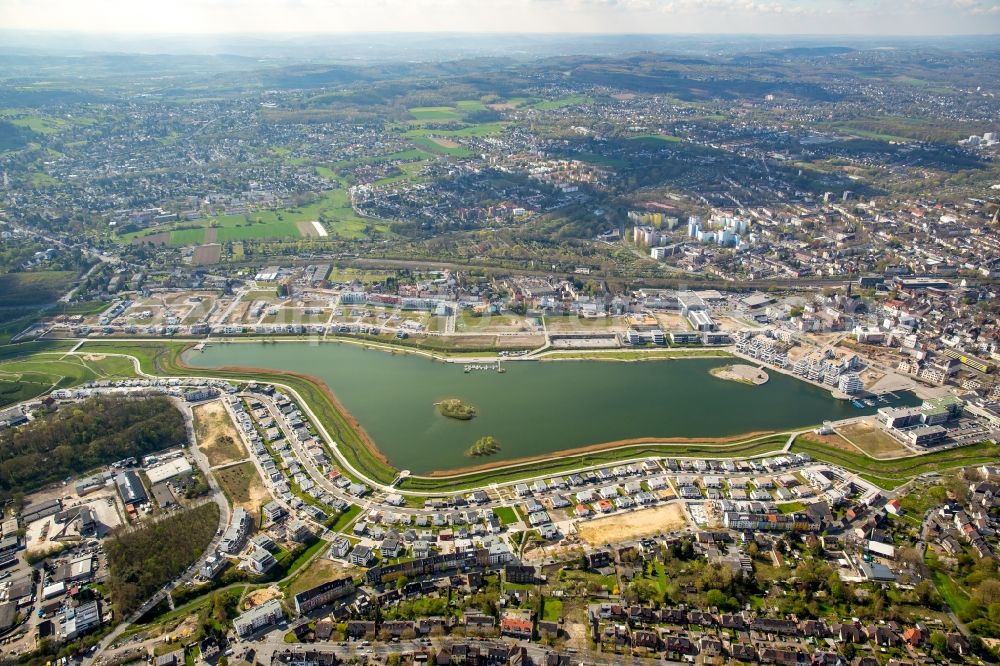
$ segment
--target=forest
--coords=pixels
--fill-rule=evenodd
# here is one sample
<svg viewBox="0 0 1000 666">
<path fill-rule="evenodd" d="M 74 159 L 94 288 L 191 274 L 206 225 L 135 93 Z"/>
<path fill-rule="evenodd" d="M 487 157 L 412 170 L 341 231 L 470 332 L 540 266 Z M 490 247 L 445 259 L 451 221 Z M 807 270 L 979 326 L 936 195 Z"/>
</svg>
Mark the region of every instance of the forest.
<svg viewBox="0 0 1000 666">
<path fill-rule="evenodd" d="M 131 456 L 138 456 L 187 442 L 182 414 L 163 396 L 143 398 L 97 397 L 75 405 L 67 405 L 20 428 L 0 432 L 0 498 L 6 499 L 78 473 Z"/>
<path fill-rule="evenodd" d="M 197 507 L 172 514 L 156 522 L 135 528 L 120 528 L 105 542 L 109 571 L 108 588 L 117 617 L 125 617 L 140 606 L 168 581 L 178 576 L 203 554 L 219 526 L 219 506 L 213 502 L 207 502 Z M 162 547 L 169 542 L 170 548 Z"/>
</svg>

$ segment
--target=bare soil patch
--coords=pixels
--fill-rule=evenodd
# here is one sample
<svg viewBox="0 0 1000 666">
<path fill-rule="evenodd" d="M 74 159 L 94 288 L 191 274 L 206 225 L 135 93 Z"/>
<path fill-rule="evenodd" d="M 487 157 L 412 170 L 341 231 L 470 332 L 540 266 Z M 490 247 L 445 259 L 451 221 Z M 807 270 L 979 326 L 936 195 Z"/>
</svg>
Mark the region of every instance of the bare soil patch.
<svg viewBox="0 0 1000 666">
<path fill-rule="evenodd" d="M 217 239 L 217 227 L 210 227 L 205 230 L 204 242 L 207 244 L 211 243 L 215 243 Z"/>
<path fill-rule="evenodd" d="M 195 265 L 211 265 L 220 262 L 222 248 L 221 244 L 215 243 L 211 244 L 201 245 L 194 250 L 192 261 Z"/>
<path fill-rule="evenodd" d="M 441 137 L 432 137 L 431 140 L 438 145 L 447 148 L 456 148 L 460 146 L 460 144 L 450 139 L 445 138 Z"/>
<path fill-rule="evenodd" d="M 664 506 L 578 523 L 577 529 L 581 539 L 592 545 L 601 545 L 626 541 L 653 534 L 683 529 L 688 525 L 687 518 L 680 503 L 672 503 Z"/>
<path fill-rule="evenodd" d="M 139 245 L 148 244 L 156 246 L 166 246 L 169 244 L 170 232 L 160 232 L 158 233 L 140 237 L 135 237 L 131 240 L 133 245 Z"/>
<path fill-rule="evenodd" d="M 876 425 L 868 420 L 863 420 L 838 428 L 839 433 L 850 442 L 869 455 L 876 458 L 892 458 L 908 454 L 908 449 Z"/>
<path fill-rule="evenodd" d="M 758 386 L 767 382 L 769 378 L 766 372 L 761 369 L 754 366 L 743 364 L 734 364 L 710 370 L 710 374 L 715 377 L 724 380 Z"/>
<path fill-rule="evenodd" d="M 351 574 L 350 568 L 344 564 L 322 557 L 318 557 L 295 579 L 287 589 L 285 594 L 290 598 L 300 592 L 310 589 L 328 581 L 336 579 Z"/>
<path fill-rule="evenodd" d="M 247 457 L 247 453 L 242 446 L 238 433 L 222 403 L 217 400 L 194 408 L 195 433 L 197 438 L 199 448 L 208 459 L 210 466 L 214 466 L 238 461 Z"/>
<path fill-rule="evenodd" d="M 664 331 L 670 331 L 687 330 L 690 328 L 684 318 L 680 314 L 662 313 L 656 313 L 655 316 Z"/>
<path fill-rule="evenodd" d="M 310 221 L 296 222 L 297 228 L 301 236 L 305 238 L 318 238 L 320 235 L 314 224 Z"/>
<path fill-rule="evenodd" d="M 538 335 L 505 335 L 497 337 L 496 344 L 497 348 L 511 348 L 540 347 L 544 342 L 544 336 Z"/>
<path fill-rule="evenodd" d="M 817 443 L 833 448 L 853 453 L 857 453 L 857 448 L 838 434 L 820 435 L 813 433 L 807 435 L 803 435 L 800 440 Z"/>
<path fill-rule="evenodd" d="M 266 588 L 255 590 L 249 593 L 245 599 L 245 605 L 249 608 L 258 606 L 272 599 L 281 598 L 282 595 L 280 589 L 276 586 L 271 586 Z"/>
</svg>

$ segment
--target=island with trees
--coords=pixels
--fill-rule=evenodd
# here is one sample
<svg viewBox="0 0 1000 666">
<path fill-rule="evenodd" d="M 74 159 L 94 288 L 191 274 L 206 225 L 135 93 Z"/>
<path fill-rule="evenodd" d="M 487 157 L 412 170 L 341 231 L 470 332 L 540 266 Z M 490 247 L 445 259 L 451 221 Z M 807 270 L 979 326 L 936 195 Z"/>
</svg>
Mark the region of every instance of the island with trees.
<svg viewBox="0 0 1000 666">
<path fill-rule="evenodd" d="M 449 398 L 436 404 L 441 414 L 446 417 L 458 420 L 472 420 L 477 414 L 476 408 L 456 398 Z"/>
<path fill-rule="evenodd" d="M 500 443 L 492 436 L 484 436 L 477 440 L 467 451 L 467 456 L 472 457 L 483 457 L 493 455 L 500 451 Z"/>
</svg>

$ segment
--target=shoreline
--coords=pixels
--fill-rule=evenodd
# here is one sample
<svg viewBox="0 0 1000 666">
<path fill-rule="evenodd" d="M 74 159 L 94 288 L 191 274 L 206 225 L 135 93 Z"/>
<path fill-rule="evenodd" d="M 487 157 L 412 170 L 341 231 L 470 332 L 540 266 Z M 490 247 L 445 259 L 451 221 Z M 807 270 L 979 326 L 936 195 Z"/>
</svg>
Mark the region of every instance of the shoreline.
<svg viewBox="0 0 1000 666">
<path fill-rule="evenodd" d="M 652 437 L 627 439 L 587 445 L 562 450 L 548 454 L 543 454 L 450 469 L 433 471 L 411 476 L 411 478 L 422 478 L 443 480 L 498 469 L 511 468 L 537 462 L 577 457 L 593 453 L 629 448 L 637 446 L 661 446 L 696 444 L 723 448 L 778 434 L 779 431 L 758 431 L 728 437 L 682 438 L 662 438 Z"/>
<path fill-rule="evenodd" d="M 422 356 L 438 362 L 462 363 L 485 359 L 506 362 L 541 361 L 615 361 L 624 363 L 695 358 L 731 358 L 735 356 L 732 345 L 704 347 L 671 347 L 637 348 L 625 347 L 610 349 L 563 349 L 547 348 L 537 354 L 530 352 L 514 356 L 500 356 L 498 352 L 510 350 L 496 349 L 491 351 L 471 350 L 456 350 L 452 352 L 405 345 L 398 345 L 388 341 L 379 341 L 362 338 L 337 336 L 320 339 L 301 337 L 241 337 L 199 341 L 207 347 L 234 344 L 262 344 L 295 343 L 316 345 L 329 344 L 348 344 L 392 354 L 399 352 Z M 191 352 L 198 341 L 190 339 L 191 345 L 181 353 Z M 634 358 L 620 358 L 621 354 L 636 354 L 646 357 Z M 116 338 L 107 338 L 100 341 L 114 342 Z M 150 338 L 143 341 L 156 342 L 158 338 Z"/>
<path fill-rule="evenodd" d="M 709 374 L 718 379 L 742 384 L 748 386 L 761 386 L 767 383 L 770 379 L 766 372 L 759 368 L 744 364 L 732 364 L 725 366 L 719 367 L 709 370 Z"/>
</svg>

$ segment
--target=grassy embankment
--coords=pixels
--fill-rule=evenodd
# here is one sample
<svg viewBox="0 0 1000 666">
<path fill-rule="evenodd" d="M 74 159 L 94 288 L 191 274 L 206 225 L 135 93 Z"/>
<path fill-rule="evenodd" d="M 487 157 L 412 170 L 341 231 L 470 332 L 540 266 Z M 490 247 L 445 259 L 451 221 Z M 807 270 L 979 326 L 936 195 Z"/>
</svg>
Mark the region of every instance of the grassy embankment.
<svg viewBox="0 0 1000 666">
<path fill-rule="evenodd" d="M 921 474 L 941 471 L 952 468 L 971 466 L 993 462 L 1000 458 L 1000 445 L 991 444 L 986 442 L 968 446 L 928 453 L 924 455 L 884 460 L 874 459 L 864 455 L 829 447 L 811 440 L 807 435 L 796 439 L 791 450 L 795 452 L 804 452 L 819 460 L 837 465 L 858 473 L 863 478 L 885 489 L 892 489 Z"/>
<path fill-rule="evenodd" d="M 728 457 L 742 457 L 758 455 L 779 451 L 787 440 L 787 434 L 774 434 L 746 441 L 726 444 L 698 443 L 674 443 L 637 445 L 534 461 L 450 477 L 409 477 L 397 486 L 403 490 L 433 492 L 455 492 L 494 483 L 512 482 L 523 478 L 563 473 L 580 468 L 616 463 L 625 460 L 670 455 L 681 456 Z"/>
</svg>

